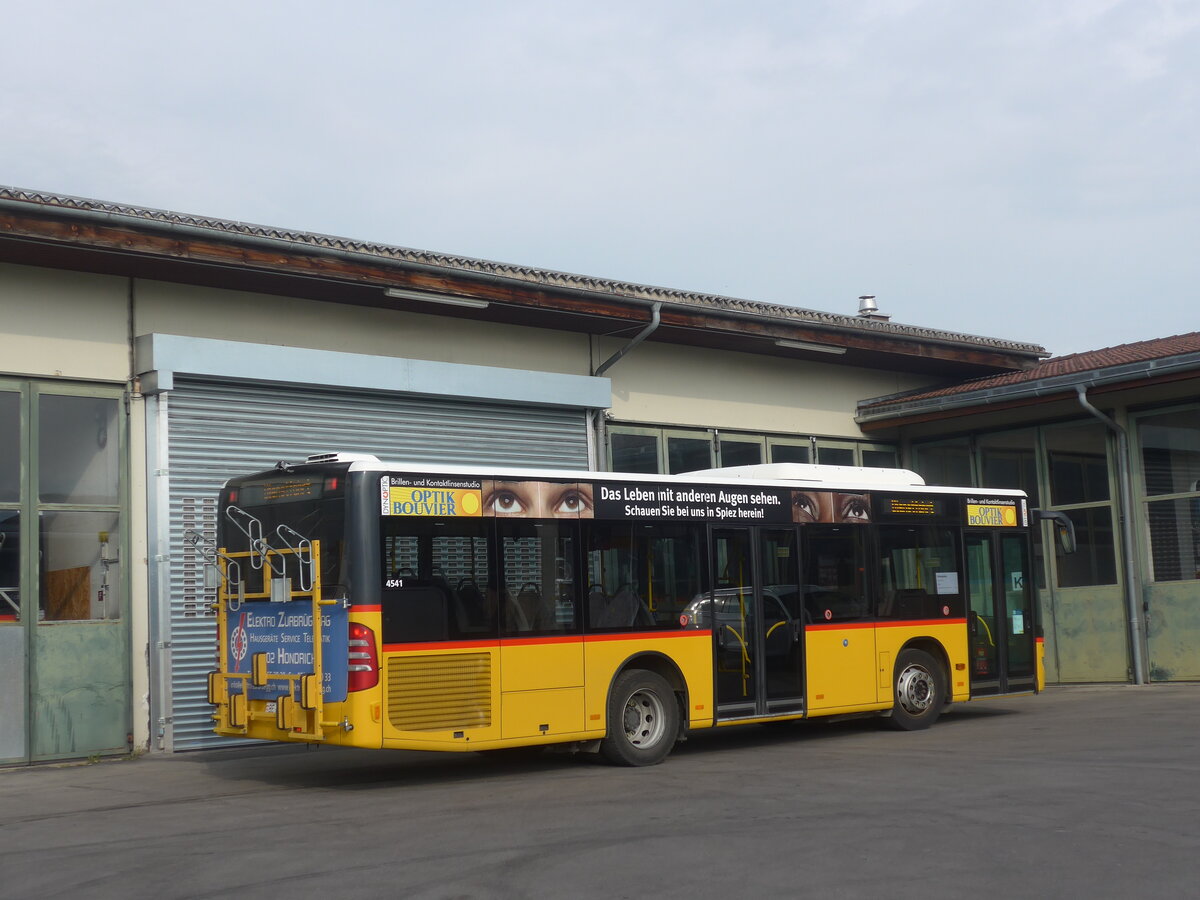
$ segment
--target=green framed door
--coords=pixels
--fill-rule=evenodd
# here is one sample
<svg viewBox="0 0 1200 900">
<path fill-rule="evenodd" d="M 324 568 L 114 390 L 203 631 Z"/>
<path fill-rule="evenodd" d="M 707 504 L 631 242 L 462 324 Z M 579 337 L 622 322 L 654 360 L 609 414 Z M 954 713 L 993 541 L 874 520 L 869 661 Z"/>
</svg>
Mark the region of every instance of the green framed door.
<svg viewBox="0 0 1200 900">
<path fill-rule="evenodd" d="M 117 753 L 128 750 L 130 730 L 130 672 L 127 592 L 123 589 L 124 531 L 125 420 L 122 391 L 109 388 L 82 389 L 36 383 L 32 390 L 30 419 L 32 511 L 36 513 L 36 558 L 31 559 L 30 581 L 37 585 L 37 610 L 30 657 L 30 755 L 35 760 Z"/>
<path fill-rule="evenodd" d="M 131 731 L 130 643 L 127 581 L 123 551 L 128 545 L 126 516 L 126 417 L 121 389 L 38 382 L 0 383 L 0 512 L 0 708 L 0 763 L 18 763 L 122 753 L 128 751 Z"/>
</svg>

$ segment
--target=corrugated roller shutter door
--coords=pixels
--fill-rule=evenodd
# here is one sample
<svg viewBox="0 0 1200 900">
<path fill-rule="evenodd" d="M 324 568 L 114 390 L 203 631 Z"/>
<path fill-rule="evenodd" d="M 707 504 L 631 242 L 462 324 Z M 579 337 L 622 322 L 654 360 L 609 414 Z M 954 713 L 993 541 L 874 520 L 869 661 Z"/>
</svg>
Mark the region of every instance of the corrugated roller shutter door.
<svg viewBox="0 0 1200 900">
<path fill-rule="evenodd" d="M 214 622 L 203 585 L 203 572 L 194 550 L 182 540 L 185 529 L 215 532 L 217 491 L 229 477 L 271 467 L 280 460 L 299 460 L 313 453 L 343 451 L 374 453 L 382 459 L 412 463 L 587 468 L 586 422 L 583 410 L 518 406 L 364 393 L 351 393 L 178 378 L 168 400 L 171 569 L 171 629 L 172 745 L 175 750 L 234 744 L 212 733 L 211 708 L 205 700 L 205 675 L 214 668 L 215 641 Z"/>
</svg>

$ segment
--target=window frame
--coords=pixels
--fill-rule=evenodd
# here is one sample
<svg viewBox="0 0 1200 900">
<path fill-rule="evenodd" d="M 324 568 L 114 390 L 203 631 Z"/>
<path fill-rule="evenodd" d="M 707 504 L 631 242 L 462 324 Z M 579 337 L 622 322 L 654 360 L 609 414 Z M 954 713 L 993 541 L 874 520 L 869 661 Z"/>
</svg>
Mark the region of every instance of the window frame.
<svg viewBox="0 0 1200 900">
<path fill-rule="evenodd" d="M 42 595 L 41 570 L 31 562 L 29 594 L 41 626 L 51 626 L 57 623 L 110 622 L 129 619 L 131 566 L 125 565 L 130 556 L 130 489 L 128 473 L 129 460 L 127 443 L 128 413 L 124 402 L 126 395 L 124 388 L 59 384 L 34 381 L 30 384 L 28 425 L 25 437 L 28 450 L 27 467 L 26 502 L 29 512 L 28 532 L 40 532 L 41 512 L 114 513 L 117 517 L 117 546 L 119 572 L 117 582 L 119 597 L 116 616 L 84 619 L 50 620 L 41 618 Z M 41 462 L 40 445 L 41 398 L 46 396 L 79 397 L 112 400 L 116 403 L 117 482 L 114 503 L 42 502 L 39 491 Z M 41 533 L 30 533 L 27 547 L 36 549 L 39 555 L 43 553 Z"/>
<path fill-rule="evenodd" d="M 1200 507 L 1200 480 L 1195 484 L 1196 490 L 1156 494 L 1148 494 L 1142 438 L 1142 428 L 1145 420 L 1179 413 L 1196 412 L 1200 416 L 1200 403 L 1184 403 L 1140 411 L 1130 416 L 1135 439 L 1135 452 L 1131 452 L 1135 498 L 1141 536 L 1138 542 L 1142 568 L 1151 584 L 1180 584 L 1200 580 L 1200 570 L 1192 578 L 1170 579 L 1159 579 L 1155 570 L 1154 549 L 1150 513 L 1152 503 L 1190 501 Z M 1193 520 L 1193 529 L 1198 524 Z"/>
<path fill-rule="evenodd" d="M 670 439 L 707 440 L 710 444 L 708 468 L 724 468 L 722 443 L 729 441 L 759 445 L 760 458 L 764 464 L 772 464 L 775 447 L 805 447 L 810 465 L 819 459 L 819 448 L 850 450 L 853 455 L 851 465 L 862 466 L 864 451 L 875 451 L 891 453 L 895 468 L 903 467 L 902 447 L 898 444 L 829 436 L 803 435 L 708 428 L 667 425 L 659 426 L 635 423 L 609 423 L 605 425 L 604 443 L 606 471 L 650 475 L 669 474 Z M 613 435 L 639 435 L 653 438 L 656 443 L 657 472 L 636 472 L 614 468 Z"/>
</svg>

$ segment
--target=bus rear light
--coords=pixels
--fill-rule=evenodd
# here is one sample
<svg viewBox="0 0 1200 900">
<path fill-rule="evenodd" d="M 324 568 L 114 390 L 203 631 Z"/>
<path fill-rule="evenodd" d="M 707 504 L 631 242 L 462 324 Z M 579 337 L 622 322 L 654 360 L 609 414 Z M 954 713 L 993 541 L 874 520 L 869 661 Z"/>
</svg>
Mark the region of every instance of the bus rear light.
<svg viewBox="0 0 1200 900">
<path fill-rule="evenodd" d="M 348 655 L 348 679 L 347 686 L 348 692 L 362 691 L 376 686 L 379 681 L 379 666 L 374 632 L 362 623 L 351 622 L 349 626 Z"/>
</svg>

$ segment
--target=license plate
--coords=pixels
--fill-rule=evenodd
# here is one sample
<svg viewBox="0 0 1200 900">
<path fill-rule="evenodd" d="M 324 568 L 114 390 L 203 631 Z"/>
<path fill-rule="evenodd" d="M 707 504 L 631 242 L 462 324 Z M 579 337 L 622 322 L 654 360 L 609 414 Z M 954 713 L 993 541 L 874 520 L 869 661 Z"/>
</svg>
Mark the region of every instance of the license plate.
<svg viewBox="0 0 1200 900">
<path fill-rule="evenodd" d="M 277 709 L 277 701 L 269 701 L 265 703 L 265 712 L 271 714 L 276 713 Z"/>
</svg>

